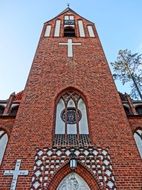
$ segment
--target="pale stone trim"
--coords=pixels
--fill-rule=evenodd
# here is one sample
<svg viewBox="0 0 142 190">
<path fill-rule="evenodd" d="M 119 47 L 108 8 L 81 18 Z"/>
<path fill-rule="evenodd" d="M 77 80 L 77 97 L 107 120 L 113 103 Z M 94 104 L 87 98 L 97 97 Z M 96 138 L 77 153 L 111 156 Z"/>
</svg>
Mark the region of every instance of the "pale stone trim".
<svg viewBox="0 0 142 190">
<path fill-rule="evenodd" d="M 55 26 L 54 38 L 55 37 L 59 37 L 60 36 L 60 32 L 61 20 L 57 20 Z"/>
<path fill-rule="evenodd" d="M 87 26 L 90 38 L 91 37 L 95 37 L 94 31 L 92 26 Z"/>
<path fill-rule="evenodd" d="M 78 22 L 79 29 L 80 37 L 85 37 L 85 33 L 84 29 L 83 22 L 84 21 L 80 20 Z"/>
<path fill-rule="evenodd" d="M 47 25 L 45 33 L 45 35 L 43 36 L 48 37 L 49 37 L 51 32 L 51 25 Z"/>
</svg>

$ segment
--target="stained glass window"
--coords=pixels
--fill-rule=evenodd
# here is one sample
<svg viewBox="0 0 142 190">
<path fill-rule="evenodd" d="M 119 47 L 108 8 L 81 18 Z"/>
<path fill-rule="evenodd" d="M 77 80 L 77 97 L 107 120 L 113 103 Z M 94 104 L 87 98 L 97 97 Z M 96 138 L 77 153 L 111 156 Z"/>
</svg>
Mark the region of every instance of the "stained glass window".
<svg viewBox="0 0 142 190">
<path fill-rule="evenodd" d="M 89 134 L 88 127 L 87 113 L 86 106 L 83 99 L 79 93 L 72 91 L 68 91 L 64 93 L 63 93 L 57 103 L 56 114 L 56 121 L 55 134 Z"/>
</svg>

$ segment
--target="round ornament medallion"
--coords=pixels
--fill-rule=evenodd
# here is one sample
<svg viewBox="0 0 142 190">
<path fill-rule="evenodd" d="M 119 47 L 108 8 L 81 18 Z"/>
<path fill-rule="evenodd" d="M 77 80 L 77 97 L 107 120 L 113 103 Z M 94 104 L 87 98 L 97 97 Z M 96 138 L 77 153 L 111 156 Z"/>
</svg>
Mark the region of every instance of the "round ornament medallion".
<svg viewBox="0 0 142 190">
<path fill-rule="evenodd" d="M 78 123 L 81 119 L 82 115 L 81 116 L 81 111 L 73 107 L 68 107 L 67 110 L 67 114 L 66 116 L 65 109 L 62 111 L 61 116 L 62 119 L 65 123 L 66 121 L 67 118 L 67 124 L 76 124 L 78 120 Z"/>
</svg>

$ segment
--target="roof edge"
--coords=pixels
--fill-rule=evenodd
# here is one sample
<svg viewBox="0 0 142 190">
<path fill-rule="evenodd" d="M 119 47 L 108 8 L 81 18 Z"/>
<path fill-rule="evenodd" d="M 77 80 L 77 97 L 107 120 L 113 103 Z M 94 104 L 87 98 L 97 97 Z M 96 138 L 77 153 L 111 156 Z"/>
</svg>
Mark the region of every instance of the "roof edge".
<svg viewBox="0 0 142 190">
<path fill-rule="evenodd" d="M 83 17 L 76 12 L 72 9 L 69 7 L 67 8 L 63 11 L 53 18 L 49 20 L 44 23 L 45 24 L 51 21 L 64 14 L 65 13 L 69 12 L 69 11 L 74 13 L 75 14 L 79 16 L 88 22 L 91 22 L 93 24 L 95 23 Z"/>
</svg>

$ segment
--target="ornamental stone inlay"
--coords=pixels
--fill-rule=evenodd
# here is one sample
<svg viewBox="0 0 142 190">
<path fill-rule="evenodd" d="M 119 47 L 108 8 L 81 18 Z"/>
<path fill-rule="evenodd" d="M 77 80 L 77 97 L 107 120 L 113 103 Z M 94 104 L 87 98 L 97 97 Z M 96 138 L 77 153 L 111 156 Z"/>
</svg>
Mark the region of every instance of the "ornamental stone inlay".
<svg viewBox="0 0 142 190">
<path fill-rule="evenodd" d="M 69 148 L 57 147 L 55 148 L 50 148 L 38 149 L 35 158 L 34 173 L 32 179 L 31 190 L 37 190 L 44 189 L 44 188 L 48 189 L 49 184 L 53 178 L 54 176 L 64 165 L 69 164 L 71 153 L 74 153 L 77 159 L 78 165 L 79 163 L 82 165 L 91 173 L 101 186 L 103 190 L 104 187 L 107 190 L 116 190 L 114 175 L 113 175 L 111 162 L 110 157 L 108 150 L 95 147 L 82 147 L 74 149 L 75 148 Z"/>
</svg>

